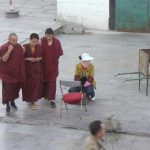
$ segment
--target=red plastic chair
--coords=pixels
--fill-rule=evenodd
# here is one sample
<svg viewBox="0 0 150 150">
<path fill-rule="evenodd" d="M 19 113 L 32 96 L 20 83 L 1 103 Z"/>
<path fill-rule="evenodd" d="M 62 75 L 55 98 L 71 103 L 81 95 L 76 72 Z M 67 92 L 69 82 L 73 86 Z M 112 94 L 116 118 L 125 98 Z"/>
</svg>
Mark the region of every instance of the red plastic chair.
<svg viewBox="0 0 150 150">
<path fill-rule="evenodd" d="M 76 105 L 80 106 L 80 120 L 81 118 L 81 113 L 84 105 L 85 108 L 85 111 L 87 111 L 86 104 L 85 102 L 83 106 L 83 103 L 84 95 L 82 91 L 82 89 L 81 82 L 79 81 L 70 81 L 60 80 L 60 88 L 62 96 L 61 101 L 60 114 L 60 118 L 62 118 L 62 105 L 64 102 L 67 111 L 69 110 L 68 107 L 68 105 Z M 81 92 L 78 92 L 68 93 L 68 89 L 72 87 L 81 87 Z"/>
</svg>

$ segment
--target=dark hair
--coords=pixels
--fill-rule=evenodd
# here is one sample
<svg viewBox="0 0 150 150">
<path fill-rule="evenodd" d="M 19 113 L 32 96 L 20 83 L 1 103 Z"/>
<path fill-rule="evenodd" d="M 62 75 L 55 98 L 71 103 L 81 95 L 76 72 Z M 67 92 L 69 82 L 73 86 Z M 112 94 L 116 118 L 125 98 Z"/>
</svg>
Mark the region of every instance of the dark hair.
<svg viewBox="0 0 150 150">
<path fill-rule="evenodd" d="M 92 135 L 94 136 L 103 128 L 101 126 L 102 122 L 98 120 L 94 120 L 96 121 L 91 122 L 89 126 L 89 129 Z"/>
<path fill-rule="evenodd" d="M 36 33 L 32 33 L 30 36 L 30 40 L 34 39 L 38 39 L 39 41 L 39 35 Z"/>
<path fill-rule="evenodd" d="M 54 32 L 52 28 L 47 28 L 45 32 L 45 34 L 50 34 L 54 35 Z"/>
<path fill-rule="evenodd" d="M 83 57 L 79 56 L 79 59 L 82 60 L 82 58 Z"/>
</svg>

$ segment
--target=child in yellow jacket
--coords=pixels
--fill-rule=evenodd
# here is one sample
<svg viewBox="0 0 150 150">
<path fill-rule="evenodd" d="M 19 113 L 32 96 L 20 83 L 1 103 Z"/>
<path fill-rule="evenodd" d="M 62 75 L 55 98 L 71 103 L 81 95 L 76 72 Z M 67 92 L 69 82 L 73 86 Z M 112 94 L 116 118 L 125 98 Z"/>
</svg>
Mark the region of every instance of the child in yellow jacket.
<svg viewBox="0 0 150 150">
<path fill-rule="evenodd" d="M 83 91 L 85 92 L 87 96 L 91 98 L 91 100 L 95 100 L 95 93 L 94 88 L 96 88 L 96 83 L 94 79 L 94 65 L 90 62 L 95 59 L 92 57 L 87 53 L 83 53 L 79 58 L 81 61 L 80 63 L 76 65 L 76 68 L 74 78 L 75 81 L 81 81 Z M 80 92 L 81 90 L 81 88 L 79 87 L 76 88 L 74 87 L 70 89 L 69 92 Z"/>
</svg>

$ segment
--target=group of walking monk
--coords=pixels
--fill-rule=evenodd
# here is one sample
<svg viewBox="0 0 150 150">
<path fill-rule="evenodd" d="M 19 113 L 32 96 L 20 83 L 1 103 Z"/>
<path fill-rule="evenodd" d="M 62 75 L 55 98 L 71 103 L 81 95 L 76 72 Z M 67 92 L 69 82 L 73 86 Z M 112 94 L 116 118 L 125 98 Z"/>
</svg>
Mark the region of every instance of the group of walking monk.
<svg viewBox="0 0 150 150">
<path fill-rule="evenodd" d="M 2 102 L 6 107 L 6 115 L 11 115 L 11 108 L 18 109 L 15 103 L 15 99 L 19 98 L 19 92 L 22 88 L 22 97 L 23 101 L 30 102 L 32 110 L 37 109 L 36 102 L 43 97 L 44 98 L 49 100 L 52 108 L 56 107 L 55 101 L 56 91 L 56 82 L 58 74 L 58 70 L 59 58 L 63 53 L 60 41 L 54 37 L 54 32 L 51 28 L 47 28 L 45 32 L 45 36 L 40 39 L 38 33 L 32 33 L 30 36 L 30 42 L 22 46 L 18 43 L 18 38 L 15 33 L 11 33 L 8 38 L 8 42 L 0 47 L 0 77 L 2 81 Z"/>
</svg>

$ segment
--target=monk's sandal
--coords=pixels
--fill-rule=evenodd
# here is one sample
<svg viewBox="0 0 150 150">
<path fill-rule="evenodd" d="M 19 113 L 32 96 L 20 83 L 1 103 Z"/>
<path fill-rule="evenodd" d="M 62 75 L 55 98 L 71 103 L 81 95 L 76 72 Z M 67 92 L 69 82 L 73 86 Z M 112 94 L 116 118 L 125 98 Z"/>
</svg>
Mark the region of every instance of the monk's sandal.
<svg viewBox="0 0 150 150">
<path fill-rule="evenodd" d="M 10 115 L 11 114 L 10 111 L 10 107 L 6 107 L 6 115 Z"/>
<path fill-rule="evenodd" d="M 52 101 L 50 102 L 51 108 L 56 108 L 56 105 L 54 101 Z"/>
</svg>

